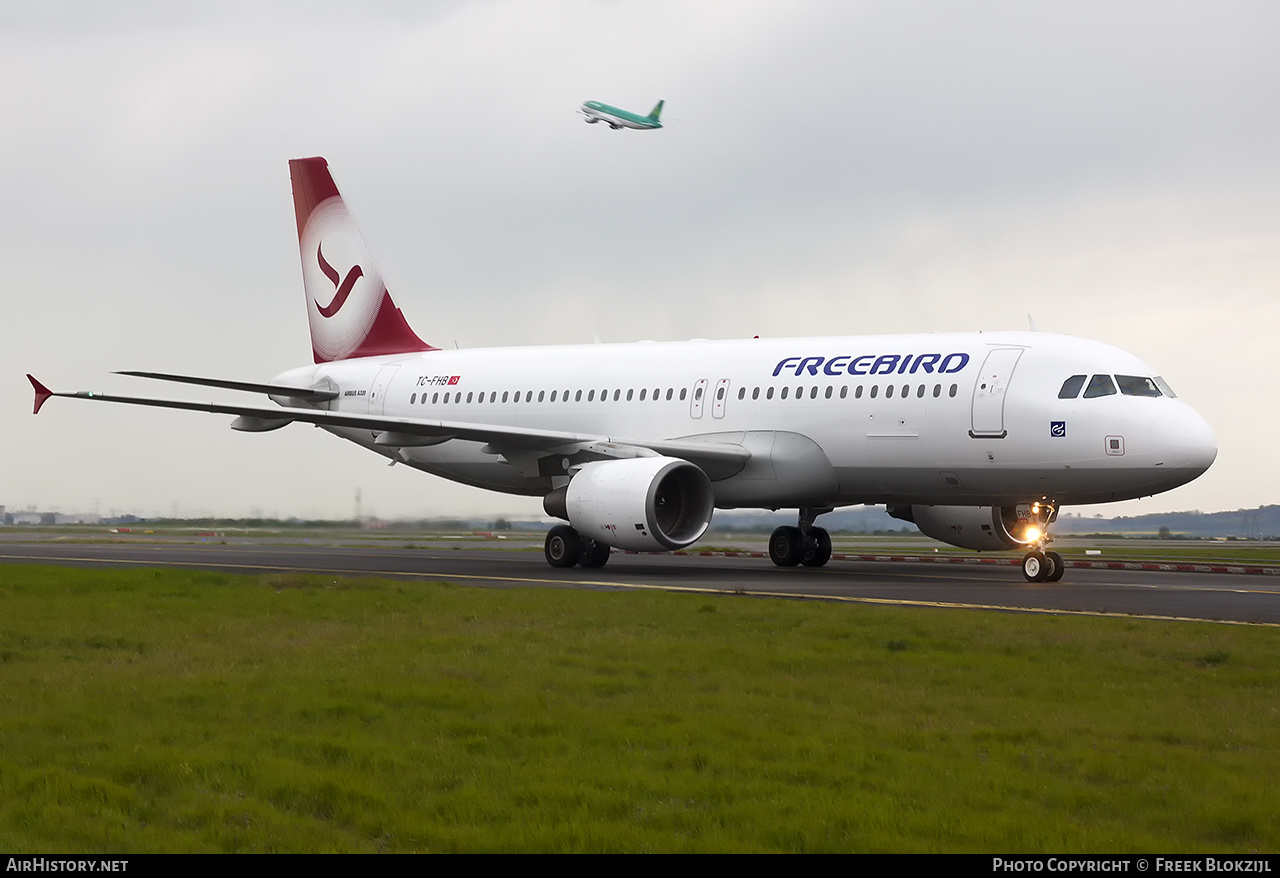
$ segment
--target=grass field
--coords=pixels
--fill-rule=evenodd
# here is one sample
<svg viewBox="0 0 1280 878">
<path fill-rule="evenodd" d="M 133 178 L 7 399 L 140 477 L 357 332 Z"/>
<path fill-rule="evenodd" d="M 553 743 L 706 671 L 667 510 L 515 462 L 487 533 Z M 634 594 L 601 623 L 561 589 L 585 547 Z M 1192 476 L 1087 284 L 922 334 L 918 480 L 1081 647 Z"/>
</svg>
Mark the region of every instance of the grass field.
<svg viewBox="0 0 1280 878">
<path fill-rule="evenodd" d="M 756 851 L 1243 852 L 1280 850 L 1280 638 L 1275 629 L 1193 623 L 1019 615 L 669 594 L 501 589 L 305 576 L 244 577 L 177 570 L 95 571 L 0 566 L 0 851 L 23 852 L 278 851 Z"/>
</svg>

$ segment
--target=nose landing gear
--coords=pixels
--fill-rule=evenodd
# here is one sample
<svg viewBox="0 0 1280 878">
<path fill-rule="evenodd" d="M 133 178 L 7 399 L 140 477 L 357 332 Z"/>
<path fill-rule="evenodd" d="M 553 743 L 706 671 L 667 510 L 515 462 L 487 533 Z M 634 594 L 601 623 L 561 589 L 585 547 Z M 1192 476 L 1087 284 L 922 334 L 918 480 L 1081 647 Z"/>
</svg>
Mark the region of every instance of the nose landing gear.
<svg viewBox="0 0 1280 878">
<path fill-rule="evenodd" d="M 1031 544 L 1033 548 L 1022 560 L 1022 573 L 1028 582 L 1058 582 L 1065 571 L 1065 562 L 1059 553 L 1045 550 L 1051 539 L 1048 533 L 1048 527 L 1056 518 L 1057 509 L 1055 504 L 1046 501 L 1042 501 L 1031 505 L 1027 525 L 1028 531 L 1034 531 L 1036 537 Z"/>
</svg>

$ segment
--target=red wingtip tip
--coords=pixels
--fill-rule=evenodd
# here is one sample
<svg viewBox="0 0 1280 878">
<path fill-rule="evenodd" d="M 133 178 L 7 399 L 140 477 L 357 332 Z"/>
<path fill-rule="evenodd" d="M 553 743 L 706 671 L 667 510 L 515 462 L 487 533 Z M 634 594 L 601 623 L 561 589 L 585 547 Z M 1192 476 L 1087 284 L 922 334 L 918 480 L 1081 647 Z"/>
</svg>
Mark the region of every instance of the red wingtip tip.
<svg viewBox="0 0 1280 878">
<path fill-rule="evenodd" d="M 29 373 L 26 376 L 34 388 L 35 394 L 35 398 L 33 410 L 33 414 L 38 414 L 45 401 L 55 394 L 51 391 Z"/>
</svg>

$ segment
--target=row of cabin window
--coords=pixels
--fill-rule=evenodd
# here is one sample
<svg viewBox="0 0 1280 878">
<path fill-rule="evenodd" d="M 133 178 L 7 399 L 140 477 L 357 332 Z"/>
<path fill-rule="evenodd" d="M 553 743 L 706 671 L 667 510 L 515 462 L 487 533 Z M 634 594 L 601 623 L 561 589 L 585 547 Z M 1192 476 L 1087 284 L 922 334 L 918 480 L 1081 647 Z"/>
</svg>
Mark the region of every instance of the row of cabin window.
<svg viewBox="0 0 1280 878">
<path fill-rule="evenodd" d="M 522 392 L 501 392 L 500 401 L 498 391 L 489 392 L 488 402 L 521 402 Z M 469 404 L 474 401 L 481 404 L 485 402 L 485 393 L 467 392 L 465 402 Z M 431 394 L 431 404 L 443 403 L 448 405 L 451 396 L 450 392 L 444 392 L 442 401 L 440 392 Z M 524 391 L 522 400 L 527 403 L 533 401 L 534 391 Z M 586 401 L 594 402 L 596 398 L 596 390 L 586 390 Z M 537 402 L 541 403 L 547 400 L 547 391 L 537 391 Z M 687 399 L 688 388 L 681 388 L 678 392 L 678 400 Z M 453 403 L 463 403 L 463 393 L 459 390 L 453 397 Z M 652 399 L 657 402 L 661 397 L 661 388 L 653 390 Z M 673 388 L 667 388 L 666 399 L 671 400 L 677 394 Z M 574 401 L 580 403 L 583 399 L 584 390 L 577 390 Z M 622 390 L 613 390 L 613 400 L 618 402 L 621 398 Z M 556 402 L 560 391 L 550 391 L 550 402 Z M 627 390 L 625 400 L 630 401 L 634 399 L 635 390 Z M 639 400 L 644 401 L 648 393 L 648 388 L 639 391 Z M 600 390 L 600 401 L 606 401 L 608 397 L 608 390 Z M 566 390 L 563 394 L 563 401 L 569 400 L 572 391 Z M 420 402 L 425 405 L 428 401 L 427 393 L 422 393 Z M 410 404 L 419 402 L 416 393 L 411 395 Z M 701 398 L 702 389 L 698 388 L 694 398 Z"/>
<path fill-rule="evenodd" d="M 664 397 L 667 401 L 677 398 L 682 401 L 687 398 L 688 388 L 668 388 Z M 521 392 L 503 391 L 500 402 L 521 402 Z M 454 404 L 463 402 L 463 393 L 459 391 L 454 394 L 444 391 L 442 403 L 449 404 L 452 396 Z M 466 404 L 474 402 L 484 404 L 485 393 L 466 392 Z M 927 385 L 921 384 L 916 387 L 916 398 L 924 398 L 928 390 Z M 903 384 L 898 395 L 905 399 L 911 395 L 911 385 Z M 817 399 L 820 388 L 816 385 L 809 388 L 808 399 Z M 794 399 L 804 399 L 805 389 L 803 385 L 795 388 Z M 858 399 L 863 397 L 864 386 L 858 384 L 854 389 L 853 398 Z M 895 385 L 886 385 L 884 398 L 894 398 Z M 844 384 L 839 390 L 838 398 L 847 399 L 850 388 Z M 764 399 L 774 399 L 775 387 L 764 388 Z M 934 384 L 931 395 L 937 399 L 942 393 L 942 385 Z M 779 392 L 780 399 L 788 399 L 790 387 L 783 385 Z M 873 399 L 878 397 L 879 385 L 871 385 L 868 396 Z M 832 399 L 835 388 L 829 384 L 825 389 L 824 398 Z M 750 397 L 755 401 L 761 397 L 761 387 L 754 387 Z M 596 390 L 587 390 L 586 402 L 595 402 Z M 957 384 L 950 384 L 948 397 L 956 397 L 958 390 Z M 655 388 L 651 399 L 658 402 L 662 397 L 661 388 Z M 441 392 L 434 392 L 430 401 L 433 405 L 441 402 Z M 622 400 L 622 390 L 614 389 L 612 398 L 615 402 Z M 525 391 L 523 395 L 526 403 L 533 401 L 534 391 Z M 540 403 L 546 401 L 547 391 L 537 391 L 537 399 Z M 638 400 L 645 401 L 648 394 L 648 388 L 639 390 Z M 498 401 L 498 392 L 491 391 L 487 402 L 494 403 Z M 635 390 L 626 390 L 625 401 L 632 401 L 635 397 Z M 704 389 L 700 387 L 694 390 L 694 400 L 700 400 Z M 584 391 L 577 390 L 573 402 L 582 402 Z M 747 387 L 740 387 L 738 400 L 745 400 Z M 717 390 L 717 400 L 723 400 L 725 388 L 720 386 Z M 551 391 L 549 402 L 557 402 L 559 391 Z M 600 392 L 600 401 L 608 400 L 608 389 Z M 410 400 L 411 405 L 419 403 L 418 394 L 413 393 Z M 562 399 L 568 402 L 571 391 L 565 390 Z M 422 393 L 420 403 L 427 404 L 427 393 Z"/>
<path fill-rule="evenodd" d="M 1114 382 L 1111 375 L 1103 374 L 1094 374 L 1088 381 L 1088 386 L 1084 388 L 1083 398 L 1087 399 L 1115 395 L 1119 385 L 1119 393 L 1129 396 L 1152 397 L 1168 396 L 1177 397 L 1169 386 L 1160 376 L 1155 378 L 1123 375 L 1114 375 Z M 1088 376 L 1082 374 L 1072 376 L 1065 380 L 1058 395 L 1059 399 L 1076 399 Z"/>
</svg>

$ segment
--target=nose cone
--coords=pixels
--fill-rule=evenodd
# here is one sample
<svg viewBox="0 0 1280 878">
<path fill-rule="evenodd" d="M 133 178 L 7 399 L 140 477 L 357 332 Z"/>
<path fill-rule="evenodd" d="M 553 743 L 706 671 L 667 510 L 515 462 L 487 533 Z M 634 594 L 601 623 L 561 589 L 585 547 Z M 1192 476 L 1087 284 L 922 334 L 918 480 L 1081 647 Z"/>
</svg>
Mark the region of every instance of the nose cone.
<svg viewBox="0 0 1280 878">
<path fill-rule="evenodd" d="M 1162 456 L 1165 466 L 1184 472 L 1188 482 L 1207 470 L 1215 460 L 1217 452 L 1216 437 L 1206 421 L 1192 409 L 1184 404 L 1160 417 L 1153 426 L 1152 439 L 1153 449 L 1158 456 Z"/>
</svg>

